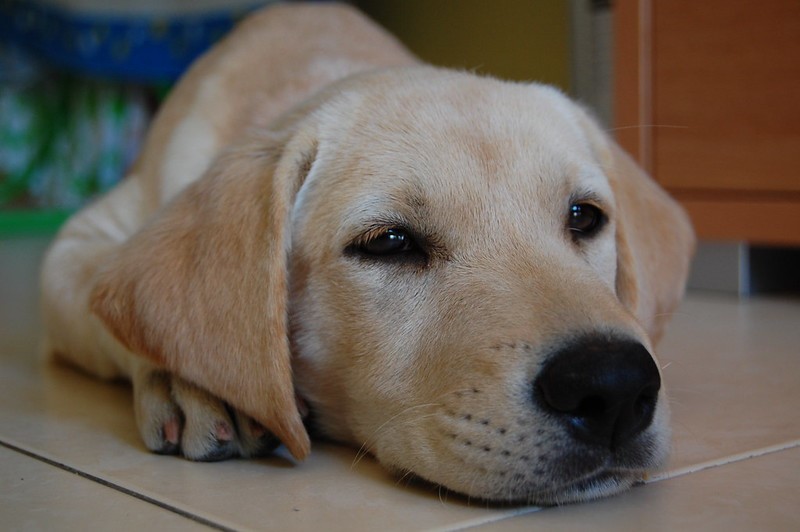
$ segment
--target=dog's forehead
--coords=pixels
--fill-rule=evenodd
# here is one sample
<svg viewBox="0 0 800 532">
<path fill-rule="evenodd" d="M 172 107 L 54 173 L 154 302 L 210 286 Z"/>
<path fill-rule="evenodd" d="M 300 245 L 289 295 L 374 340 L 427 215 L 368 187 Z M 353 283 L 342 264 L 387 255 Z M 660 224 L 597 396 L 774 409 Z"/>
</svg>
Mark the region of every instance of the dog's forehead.
<svg viewBox="0 0 800 532">
<path fill-rule="evenodd" d="M 358 105 L 347 109 L 348 116 L 342 120 L 344 127 L 335 132 L 340 142 L 356 142 L 360 153 L 354 154 L 364 166 L 391 166 L 410 169 L 425 178 L 458 173 L 464 181 L 472 178 L 497 182 L 503 180 L 518 187 L 534 184 L 537 177 L 566 177 L 590 173 L 586 170 L 597 166 L 588 137 L 582 128 L 574 104 L 556 89 L 536 84 L 511 83 L 464 73 L 424 70 L 416 76 L 397 76 L 395 84 L 364 84 Z M 368 168 L 373 174 L 382 168 Z M 338 153 L 349 152 L 347 146 Z M 452 174 L 447 182 L 454 183 Z"/>
<path fill-rule="evenodd" d="M 366 135 L 365 141 L 376 146 L 384 141 L 398 148 L 413 148 L 417 155 L 437 156 L 437 150 L 444 155 L 452 155 L 469 148 L 478 148 L 477 154 L 489 158 L 519 156 L 521 152 L 557 152 L 567 146 L 574 157 L 590 156 L 589 144 L 580 126 L 574 104 L 554 88 L 537 84 L 514 83 L 462 73 L 423 70 L 424 75 L 394 77 L 397 82 L 389 84 L 365 83 L 361 89 L 358 104 L 347 108 L 350 135 Z"/>
<path fill-rule="evenodd" d="M 593 196 L 609 196 L 610 189 L 580 123 L 574 104 L 556 90 L 542 85 L 510 83 L 466 74 L 426 69 L 414 76 L 398 76 L 393 82 L 365 83 L 336 115 L 323 144 L 335 146 L 328 155 L 328 173 L 334 174 L 337 187 L 345 191 L 339 204 L 350 206 L 350 217 L 365 216 L 387 209 L 420 210 L 424 205 L 431 214 L 462 211 L 465 223 L 470 219 L 503 219 L 503 213 L 565 208 L 562 204 L 572 196 L 585 192 Z"/>
</svg>

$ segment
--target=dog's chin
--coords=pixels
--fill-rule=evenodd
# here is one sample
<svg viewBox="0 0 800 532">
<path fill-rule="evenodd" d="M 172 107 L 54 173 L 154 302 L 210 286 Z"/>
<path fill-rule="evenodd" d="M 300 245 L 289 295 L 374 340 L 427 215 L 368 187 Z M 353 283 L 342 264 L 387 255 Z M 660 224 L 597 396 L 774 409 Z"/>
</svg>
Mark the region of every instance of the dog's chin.
<svg viewBox="0 0 800 532">
<path fill-rule="evenodd" d="M 646 475 L 643 471 L 634 472 L 630 471 L 607 471 L 603 470 L 584 478 L 553 489 L 534 491 L 528 494 L 523 498 L 517 498 L 517 502 L 525 503 L 540 506 L 552 506 L 584 502 L 616 495 L 629 489 L 635 484 L 643 482 Z"/>
<path fill-rule="evenodd" d="M 560 485 L 546 488 L 539 486 L 528 486 L 524 484 L 507 486 L 490 486 L 482 489 L 477 485 L 468 493 L 454 489 L 445 485 L 430 481 L 420 476 L 415 477 L 423 483 L 468 499 L 473 502 L 480 501 L 501 506 L 512 505 L 556 506 L 585 502 L 617 495 L 644 481 L 647 476 L 647 470 L 608 470 L 604 469 L 579 479 L 570 481 Z M 407 470 L 402 476 L 406 479 L 410 478 Z M 399 470 L 394 472 L 399 476 Z"/>
</svg>

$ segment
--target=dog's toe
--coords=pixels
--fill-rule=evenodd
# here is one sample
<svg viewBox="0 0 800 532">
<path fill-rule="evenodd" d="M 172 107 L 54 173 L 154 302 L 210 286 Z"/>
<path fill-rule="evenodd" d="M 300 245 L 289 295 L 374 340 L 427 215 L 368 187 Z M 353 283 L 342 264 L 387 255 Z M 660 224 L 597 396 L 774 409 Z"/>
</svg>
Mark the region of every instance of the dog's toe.
<svg viewBox="0 0 800 532">
<path fill-rule="evenodd" d="M 148 369 L 140 372 L 134 380 L 134 402 L 137 424 L 146 447 L 157 454 L 181 454 L 188 459 L 198 461 L 217 461 L 240 455 L 240 444 L 235 425 L 224 402 L 192 384 L 161 370 Z"/>
<path fill-rule="evenodd" d="M 171 455 L 178 454 L 180 450 L 181 421 L 179 417 L 176 416 L 167 420 L 162 426 L 160 442 L 160 447 L 152 450 L 159 454 Z"/>
<path fill-rule="evenodd" d="M 134 406 L 137 423 L 143 440 L 148 449 L 159 454 L 178 454 L 180 450 L 180 442 L 182 427 L 182 415 L 178 407 L 171 398 L 171 377 L 168 373 L 160 371 L 152 371 L 143 374 L 134 381 Z"/>
<path fill-rule="evenodd" d="M 190 460 L 201 461 L 212 461 L 223 460 L 238 455 L 239 445 L 237 433 L 233 422 L 224 403 L 220 400 L 194 385 L 178 378 L 173 378 L 172 389 L 172 397 L 183 412 L 185 421 L 181 441 L 181 447 L 183 455 Z"/>
<path fill-rule="evenodd" d="M 276 437 L 263 426 L 248 416 L 237 411 L 235 414 L 235 418 L 239 436 L 240 455 L 249 458 L 264 456 L 269 455 L 280 443 Z"/>
</svg>

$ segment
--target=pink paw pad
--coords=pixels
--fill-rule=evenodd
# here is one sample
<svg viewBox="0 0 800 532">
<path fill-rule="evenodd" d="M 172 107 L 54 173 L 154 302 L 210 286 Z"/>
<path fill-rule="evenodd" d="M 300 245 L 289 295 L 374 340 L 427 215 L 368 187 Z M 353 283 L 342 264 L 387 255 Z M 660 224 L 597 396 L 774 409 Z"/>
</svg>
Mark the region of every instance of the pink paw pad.
<svg viewBox="0 0 800 532">
<path fill-rule="evenodd" d="M 215 436 L 218 441 L 229 441 L 233 440 L 234 436 L 234 432 L 230 424 L 221 421 L 216 423 L 214 432 Z"/>
<path fill-rule="evenodd" d="M 163 426 L 163 431 L 164 439 L 169 443 L 175 445 L 179 444 L 180 434 L 180 421 L 176 418 L 171 418 L 165 422 Z"/>
</svg>

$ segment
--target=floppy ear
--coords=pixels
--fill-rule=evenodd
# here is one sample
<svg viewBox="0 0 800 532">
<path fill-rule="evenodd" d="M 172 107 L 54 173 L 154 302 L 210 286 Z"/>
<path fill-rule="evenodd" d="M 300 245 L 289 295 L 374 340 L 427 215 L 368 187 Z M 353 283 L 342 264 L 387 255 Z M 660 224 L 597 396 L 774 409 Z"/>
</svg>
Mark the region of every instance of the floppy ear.
<svg viewBox="0 0 800 532">
<path fill-rule="evenodd" d="M 657 343 L 671 314 L 682 297 L 695 245 L 695 236 L 687 214 L 654 180 L 650 178 L 622 148 L 602 131 L 588 116 L 582 114 L 581 120 L 609 180 L 616 200 L 616 230 L 617 262 L 616 287 L 618 297 L 635 316 L 647 331 L 653 343 Z"/>
<path fill-rule="evenodd" d="M 653 343 L 657 343 L 664 331 L 664 327 L 683 295 L 690 265 L 695 247 L 695 236 L 687 214 L 657 183 L 648 176 L 626 152 L 614 142 L 610 141 L 611 164 L 607 170 L 617 203 L 617 228 L 616 241 L 618 257 L 616 286 L 619 297 L 637 317 L 648 332 Z"/>
<path fill-rule="evenodd" d="M 310 443 L 297 409 L 292 381 L 287 325 L 289 216 L 294 197 L 315 158 L 316 145 L 312 135 L 298 133 L 287 143 L 274 134 L 264 133 L 250 138 L 219 157 L 205 175 L 175 198 L 159 215 L 121 247 L 106 265 L 90 297 L 91 310 L 104 322 L 120 342 L 135 353 L 145 357 L 218 396 L 270 429 L 299 460 L 309 453 Z"/>
</svg>

